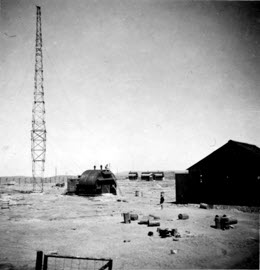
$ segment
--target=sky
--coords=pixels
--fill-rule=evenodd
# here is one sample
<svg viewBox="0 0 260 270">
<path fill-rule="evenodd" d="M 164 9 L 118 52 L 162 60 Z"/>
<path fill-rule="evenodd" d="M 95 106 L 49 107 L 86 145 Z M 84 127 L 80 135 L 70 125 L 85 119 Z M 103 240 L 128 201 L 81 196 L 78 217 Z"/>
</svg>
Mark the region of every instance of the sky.
<svg viewBox="0 0 260 270">
<path fill-rule="evenodd" d="M 112 172 L 135 170 L 184 170 L 226 143 L 231 139 L 260 146 L 260 91 L 259 87 L 260 25 L 260 2 L 143 0 L 1 0 L 0 32 L 0 165 L 0 176 L 32 175 L 31 146 L 31 127 L 34 81 L 36 17 L 36 5 L 41 6 L 42 19 L 44 85 L 45 97 L 47 138 L 45 176 L 52 176 L 56 173 L 77 175 L 94 166 L 110 164 Z"/>
</svg>

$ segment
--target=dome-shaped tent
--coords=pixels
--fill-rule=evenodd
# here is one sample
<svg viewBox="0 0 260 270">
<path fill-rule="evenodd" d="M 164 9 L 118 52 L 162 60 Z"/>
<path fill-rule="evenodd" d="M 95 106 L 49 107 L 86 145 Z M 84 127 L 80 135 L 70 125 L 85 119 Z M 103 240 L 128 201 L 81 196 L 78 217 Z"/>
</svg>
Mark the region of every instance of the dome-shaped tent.
<svg viewBox="0 0 260 270">
<path fill-rule="evenodd" d="M 76 193 L 79 194 L 83 194 L 96 195 L 106 193 L 112 193 L 112 194 L 116 195 L 116 185 L 117 187 L 116 179 L 115 175 L 109 170 L 86 170 L 80 177 L 77 184 Z"/>
</svg>

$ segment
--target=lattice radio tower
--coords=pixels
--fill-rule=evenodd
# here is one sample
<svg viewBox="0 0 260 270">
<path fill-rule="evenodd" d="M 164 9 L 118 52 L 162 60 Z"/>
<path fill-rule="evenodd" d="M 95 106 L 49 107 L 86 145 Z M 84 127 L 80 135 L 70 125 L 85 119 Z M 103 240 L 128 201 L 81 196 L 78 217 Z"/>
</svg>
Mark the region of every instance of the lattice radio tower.
<svg viewBox="0 0 260 270">
<path fill-rule="evenodd" d="M 35 65 L 34 88 L 34 99 L 32 113 L 32 119 L 31 142 L 32 168 L 33 184 L 33 192 L 43 192 L 43 181 L 45 166 L 46 142 L 45 107 L 44 97 L 43 78 L 43 66 L 42 43 L 41 20 L 41 8 L 38 6 L 36 6 L 36 13 L 37 17 L 36 22 L 36 35 L 35 58 Z"/>
</svg>

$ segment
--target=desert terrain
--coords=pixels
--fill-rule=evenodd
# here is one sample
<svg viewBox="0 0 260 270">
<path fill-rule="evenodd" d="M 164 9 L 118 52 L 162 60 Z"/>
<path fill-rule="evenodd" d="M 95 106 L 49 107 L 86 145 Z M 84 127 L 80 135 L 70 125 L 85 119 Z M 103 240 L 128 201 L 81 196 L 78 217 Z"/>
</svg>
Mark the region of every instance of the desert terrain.
<svg viewBox="0 0 260 270">
<path fill-rule="evenodd" d="M 1 184 L 0 211 L 0 269 L 35 269 L 36 250 L 41 250 L 45 253 L 53 253 L 63 255 L 102 258 L 111 258 L 113 262 L 113 269 L 215 269 L 226 269 L 259 268 L 259 209 L 243 207 L 216 206 L 212 209 L 202 209 L 196 204 L 180 205 L 175 205 L 175 179 L 166 179 L 162 181 L 130 181 L 122 177 L 118 182 L 118 196 L 107 194 L 95 197 L 73 196 L 66 195 L 66 186 L 60 187 L 53 183 L 45 184 L 43 193 L 32 193 L 22 192 L 17 183 L 12 185 Z M 160 217 L 160 228 L 176 228 L 180 234 L 180 238 L 176 239 L 172 237 L 160 238 L 156 228 L 138 224 L 141 217 L 153 215 Z M 214 216 L 225 214 L 236 219 L 238 223 L 228 230 L 219 230 L 214 228 Z M 125 225 L 122 213 L 136 213 L 139 219 Z M 159 205 L 160 193 L 165 191 L 165 201 L 163 210 Z M 189 219 L 183 220 L 178 219 L 179 213 L 185 213 L 189 215 Z M 153 236 L 148 236 L 148 232 L 153 232 Z M 135 195 L 138 190 L 140 196 Z"/>
</svg>

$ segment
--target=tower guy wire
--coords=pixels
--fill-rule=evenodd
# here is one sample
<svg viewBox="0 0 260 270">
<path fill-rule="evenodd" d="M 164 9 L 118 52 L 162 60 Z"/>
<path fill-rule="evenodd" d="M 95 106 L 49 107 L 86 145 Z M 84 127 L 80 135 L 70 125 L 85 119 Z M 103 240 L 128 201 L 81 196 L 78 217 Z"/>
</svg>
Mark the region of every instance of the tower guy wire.
<svg viewBox="0 0 260 270">
<path fill-rule="evenodd" d="M 32 119 L 31 142 L 32 170 L 33 182 L 33 192 L 43 192 L 43 182 L 45 166 L 46 144 L 46 133 L 45 110 L 44 92 L 43 81 L 43 66 L 42 43 L 41 18 L 41 8 L 38 6 L 36 6 L 36 16 L 37 14 L 36 23 L 36 34 L 35 57 L 35 65 L 34 88 L 34 99 L 32 113 Z"/>
</svg>

